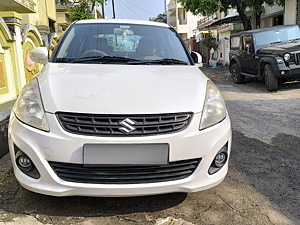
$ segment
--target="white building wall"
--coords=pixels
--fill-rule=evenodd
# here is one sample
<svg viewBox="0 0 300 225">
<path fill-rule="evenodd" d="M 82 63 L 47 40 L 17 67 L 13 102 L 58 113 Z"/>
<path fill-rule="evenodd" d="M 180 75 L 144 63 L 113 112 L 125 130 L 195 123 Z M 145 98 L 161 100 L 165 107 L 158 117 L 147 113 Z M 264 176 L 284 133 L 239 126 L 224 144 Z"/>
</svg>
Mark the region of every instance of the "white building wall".
<svg viewBox="0 0 300 225">
<path fill-rule="evenodd" d="M 264 4 L 263 7 L 263 12 L 261 16 L 260 27 L 262 28 L 274 26 L 274 23 L 273 18 L 284 14 L 284 7 L 276 5 L 272 6 L 273 7 L 266 5 L 268 4 Z M 293 1 L 295 0 L 291 0 Z M 286 2 L 288 2 L 287 0 Z"/>
<path fill-rule="evenodd" d="M 284 23 L 285 25 L 296 24 L 297 12 L 297 0 L 289 0 L 285 1 L 284 18 Z"/>
<path fill-rule="evenodd" d="M 167 19 L 167 23 L 173 25 L 178 33 L 181 34 L 182 38 L 185 40 L 189 39 L 195 35 L 196 34 L 192 31 L 197 28 L 197 22 L 200 18 L 198 16 L 194 16 L 191 12 L 187 12 L 176 0 L 165 0 L 166 10 Z"/>
<path fill-rule="evenodd" d="M 269 16 L 275 14 L 284 10 L 284 7 L 276 5 L 275 5 L 271 7 L 272 6 L 266 6 L 268 5 L 264 4 L 265 16 Z M 291 1 L 295 1 L 293 0 L 288 0 L 287 2 Z"/>
<path fill-rule="evenodd" d="M 187 13 L 187 23 L 188 37 L 190 38 L 194 36 L 196 34 L 192 31 L 195 30 L 197 27 L 197 22 L 200 18 L 198 16 L 194 16 L 192 13 L 188 12 Z"/>
<path fill-rule="evenodd" d="M 221 64 L 226 65 L 230 64 L 229 63 L 229 49 L 230 51 L 229 38 L 231 33 L 232 32 L 229 31 L 225 32 L 219 33 L 219 37 L 218 60 Z"/>
</svg>

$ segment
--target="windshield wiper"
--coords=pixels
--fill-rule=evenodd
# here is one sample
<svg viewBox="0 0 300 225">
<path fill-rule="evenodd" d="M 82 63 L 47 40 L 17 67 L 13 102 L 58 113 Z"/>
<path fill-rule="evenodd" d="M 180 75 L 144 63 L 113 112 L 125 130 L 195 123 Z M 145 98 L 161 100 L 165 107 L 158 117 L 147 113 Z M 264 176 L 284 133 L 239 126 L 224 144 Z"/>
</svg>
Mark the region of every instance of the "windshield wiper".
<svg viewBox="0 0 300 225">
<path fill-rule="evenodd" d="M 125 62 L 134 61 L 138 61 L 138 60 L 126 57 L 109 56 L 90 56 L 92 57 L 87 57 L 79 58 L 75 60 L 72 61 L 72 63 L 76 63 L 92 61 L 96 61 L 117 62 Z"/>
<path fill-rule="evenodd" d="M 66 63 L 68 63 L 73 61 L 73 59 L 67 58 L 55 58 L 57 59 L 53 62 Z"/>
<path fill-rule="evenodd" d="M 187 65 L 188 63 L 184 61 L 179 60 L 170 58 L 163 58 L 165 59 L 155 60 L 144 60 L 129 62 L 127 63 L 130 64 L 136 65 L 139 64 L 145 64 L 147 65 L 152 64 L 156 64 L 169 65 L 178 64 Z"/>
<path fill-rule="evenodd" d="M 269 43 L 267 47 L 270 47 L 272 45 L 279 44 L 283 41 L 274 41 L 276 42 L 271 42 L 270 45 Z"/>
<path fill-rule="evenodd" d="M 295 38 L 297 39 L 291 39 L 287 42 L 290 43 L 292 43 L 296 41 L 299 41 L 300 39 L 300 38 Z"/>
</svg>

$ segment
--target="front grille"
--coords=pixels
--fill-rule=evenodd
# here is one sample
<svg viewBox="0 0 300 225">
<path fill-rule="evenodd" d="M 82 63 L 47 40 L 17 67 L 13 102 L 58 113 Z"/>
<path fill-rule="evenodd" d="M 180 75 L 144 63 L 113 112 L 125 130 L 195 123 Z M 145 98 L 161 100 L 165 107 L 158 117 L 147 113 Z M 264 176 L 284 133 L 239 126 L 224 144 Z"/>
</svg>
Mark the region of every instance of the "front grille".
<svg viewBox="0 0 300 225">
<path fill-rule="evenodd" d="M 190 121 L 192 117 L 193 113 L 162 114 L 158 115 L 106 115 L 84 114 L 70 113 L 60 112 L 56 114 L 58 119 L 63 128 L 67 131 L 73 133 L 83 135 L 106 136 L 141 136 L 163 134 L 169 133 L 178 132 L 186 128 Z M 128 118 L 135 123 L 132 127 L 136 129 L 131 132 L 125 134 L 120 128 L 124 127 L 118 123 L 122 121 L 127 118 Z"/>
<path fill-rule="evenodd" d="M 296 65 L 299 65 L 300 63 L 300 53 L 295 54 L 296 56 L 296 61 L 295 59 L 296 63 L 295 61 Z"/>
<path fill-rule="evenodd" d="M 172 181 L 183 179 L 188 177 L 194 172 L 201 160 L 202 159 L 194 159 L 190 160 L 186 160 L 182 161 L 172 162 L 166 165 L 134 166 L 118 166 L 110 167 L 106 166 L 94 167 L 85 167 L 80 164 L 61 163 L 55 162 L 49 162 L 49 163 L 59 178 L 66 181 L 80 183 L 107 184 L 129 184 L 152 183 Z"/>
</svg>

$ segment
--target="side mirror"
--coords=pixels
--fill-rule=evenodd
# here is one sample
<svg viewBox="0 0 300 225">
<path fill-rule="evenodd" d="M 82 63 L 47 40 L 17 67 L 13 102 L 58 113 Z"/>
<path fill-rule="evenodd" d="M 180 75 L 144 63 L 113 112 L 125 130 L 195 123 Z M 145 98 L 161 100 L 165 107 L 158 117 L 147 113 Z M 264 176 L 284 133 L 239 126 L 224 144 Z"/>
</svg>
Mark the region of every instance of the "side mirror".
<svg viewBox="0 0 300 225">
<path fill-rule="evenodd" d="M 29 57 L 30 57 L 32 61 L 43 64 L 46 64 L 48 61 L 48 49 L 45 47 L 38 47 L 29 52 Z"/>
<path fill-rule="evenodd" d="M 191 53 L 191 58 L 192 56 L 194 63 L 195 61 L 196 66 L 201 67 L 203 66 L 202 60 L 202 56 L 197 52 L 193 51 Z"/>
</svg>

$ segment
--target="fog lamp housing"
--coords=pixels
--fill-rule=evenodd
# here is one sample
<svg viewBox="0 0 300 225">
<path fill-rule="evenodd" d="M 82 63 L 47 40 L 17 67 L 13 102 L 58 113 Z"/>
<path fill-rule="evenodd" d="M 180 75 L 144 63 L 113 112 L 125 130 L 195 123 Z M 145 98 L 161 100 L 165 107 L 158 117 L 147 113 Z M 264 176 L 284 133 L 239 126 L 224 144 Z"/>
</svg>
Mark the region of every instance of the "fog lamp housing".
<svg viewBox="0 0 300 225">
<path fill-rule="evenodd" d="M 218 152 L 214 158 L 208 171 L 209 174 L 211 175 L 217 172 L 225 165 L 228 160 L 228 143 L 226 143 Z"/>
<path fill-rule="evenodd" d="M 32 170 L 32 163 L 30 159 L 27 155 L 20 155 L 17 159 L 17 164 L 20 170 L 21 169 L 23 171 L 30 172 L 28 171 Z"/>
<path fill-rule="evenodd" d="M 33 163 L 29 156 L 28 156 L 24 153 L 17 147 L 15 145 L 16 158 L 15 162 L 16 162 L 17 167 L 25 174 L 30 177 L 36 179 L 40 178 L 40 174 Z"/>
</svg>

